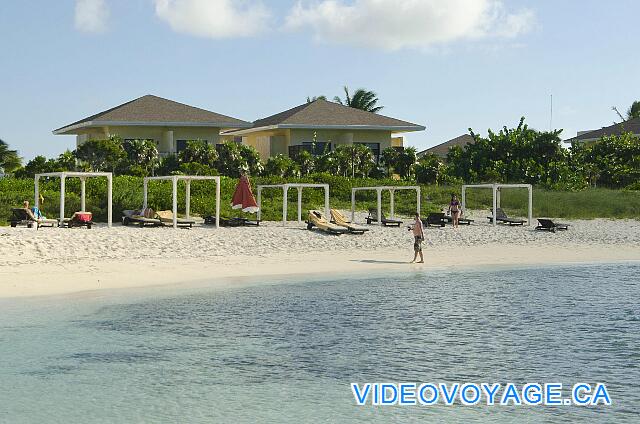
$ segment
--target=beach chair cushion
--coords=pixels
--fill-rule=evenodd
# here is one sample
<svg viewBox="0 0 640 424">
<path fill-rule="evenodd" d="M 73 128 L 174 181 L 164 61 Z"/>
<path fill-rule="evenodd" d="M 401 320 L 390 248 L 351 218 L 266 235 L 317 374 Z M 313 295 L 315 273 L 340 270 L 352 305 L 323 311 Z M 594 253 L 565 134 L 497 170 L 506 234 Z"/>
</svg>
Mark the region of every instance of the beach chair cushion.
<svg viewBox="0 0 640 424">
<path fill-rule="evenodd" d="M 335 209 L 331 209 L 330 212 L 332 218 L 336 225 L 346 228 L 352 233 L 356 234 L 360 234 L 370 230 L 370 229 L 356 225 L 346 220 L 346 219 L 341 212 Z"/>
<path fill-rule="evenodd" d="M 329 222 L 325 219 L 320 211 L 314 210 L 310 210 L 308 218 L 307 227 L 310 231 L 314 226 L 323 231 L 332 234 L 341 234 L 349 231 L 348 229 Z"/>
<path fill-rule="evenodd" d="M 73 216 L 72 217 L 75 221 L 83 223 L 87 223 L 92 221 L 92 213 L 90 212 L 75 212 Z"/>
</svg>

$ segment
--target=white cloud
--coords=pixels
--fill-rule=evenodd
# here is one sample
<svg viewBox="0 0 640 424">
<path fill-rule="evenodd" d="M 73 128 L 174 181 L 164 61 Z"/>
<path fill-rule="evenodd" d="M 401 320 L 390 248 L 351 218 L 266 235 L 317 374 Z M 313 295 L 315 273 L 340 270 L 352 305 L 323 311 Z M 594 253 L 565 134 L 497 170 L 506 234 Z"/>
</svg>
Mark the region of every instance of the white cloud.
<svg viewBox="0 0 640 424">
<path fill-rule="evenodd" d="M 110 13 L 105 0 L 76 0 L 75 7 L 75 28 L 84 32 L 97 33 L 105 31 L 107 27 L 107 23 Z"/>
<path fill-rule="evenodd" d="M 267 28 L 271 15 L 268 9 L 260 1 L 234 0 L 154 0 L 156 13 L 159 18 L 167 22 L 174 31 L 203 37 L 214 38 L 246 37 L 258 34 Z"/>
<path fill-rule="evenodd" d="M 508 12 L 500 0 L 356 0 L 348 3 L 344 0 L 318 0 L 311 2 L 298 2 L 290 12 L 286 19 L 286 28 L 294 30 L 310 28 L 318 41 L 366 46 L 391 50 L 406 48 L 424 48 L 456 41 L 489 37 L 514 37 L 528 31 L 533 23 L 535 17 L 531 11 Z"/>
</svg>

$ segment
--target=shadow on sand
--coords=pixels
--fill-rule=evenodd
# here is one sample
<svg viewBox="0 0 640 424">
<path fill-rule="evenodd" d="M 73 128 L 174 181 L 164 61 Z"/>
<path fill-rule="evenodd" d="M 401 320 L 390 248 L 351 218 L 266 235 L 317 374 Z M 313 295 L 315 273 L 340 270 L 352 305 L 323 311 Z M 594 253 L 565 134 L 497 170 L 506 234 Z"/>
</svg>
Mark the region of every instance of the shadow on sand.
<svg viewBox="0 0 640 424">
<path fill-rule="evenodd" d="M 352 262 L 371 263 L 376 264 L 374 263 L 383 264 L 408 264 L 411 262 L 405 261 L 390 261 L 380 260 L 367 259 L 363 260 L 351 260 Z"/>
</svg>

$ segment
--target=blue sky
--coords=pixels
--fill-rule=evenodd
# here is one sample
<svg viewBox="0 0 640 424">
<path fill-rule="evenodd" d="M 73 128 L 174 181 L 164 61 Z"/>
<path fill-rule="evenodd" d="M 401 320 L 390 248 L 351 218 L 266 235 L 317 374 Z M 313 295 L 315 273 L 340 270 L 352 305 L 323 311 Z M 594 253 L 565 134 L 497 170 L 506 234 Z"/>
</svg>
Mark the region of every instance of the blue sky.
<svg viewBox="0 0 640 424">
<path fill-rule="evenodd" d="M 554 100 L 553 127 L 565 129 L 564 138 L 575 135 L 576 131 L 610 125 L 616 118 L 610 107 L 625 109 L 640 96 L 640 56 L 638 52 L 640 3 L 632 0 L 607 2 L 595 1 L 404 0 L 267 1 L 195 0 L 34 0 L 26 2 L 4 1 L 0 7 L 0 136 L 28 160 L 38 154 L 54 156 L 74 146 L 74 136 L 53 136 L 51 130 L 145 94 L 153 94 L 247 120 L 254 120 L 303 103 L 307 96 L 342 94 L 342 86 L 376 90 L 386 115 L 426 125 L 427 131 L 407 135 L 408 144 L 423 149 L 467 132 L 468 127 L 485 134 L 488 128 L 516 125 L 522 115 L 533 128 L 549 129 L 551 93 Z"/>
</svg>

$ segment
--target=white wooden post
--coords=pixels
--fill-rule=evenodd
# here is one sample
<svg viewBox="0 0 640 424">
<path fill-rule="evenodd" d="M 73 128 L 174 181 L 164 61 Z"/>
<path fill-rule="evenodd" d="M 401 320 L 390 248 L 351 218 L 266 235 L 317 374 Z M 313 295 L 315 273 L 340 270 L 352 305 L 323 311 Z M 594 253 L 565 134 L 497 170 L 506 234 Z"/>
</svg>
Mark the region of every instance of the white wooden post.
<svg viewBox="0 0 640 424">
<path fill-rule="evenodd" d="M 283 226 L 286 226 L 288 205 L 287 206 L 288 198 L 288 185 L 284 184 L 286 185 L 283 185 Z"/>
<path fill-rule="evenodd" d="M 220 218 L 220 195 L 221 189 L 220 184 L 221 186 L 221 181 L 219 177 L 216 180 L 216 228 L 219 228 Z"/>
<path fill-rule="evenodd" d="M 325 190 L 325 215 L 326 219 L 330 221 L 330 212 L 329 193 L 329 186 L 327 185 L 326 184 L 324 188 Z"/>
<path fill-rule="evenodd" d="M 529 226 L 531 226 L 533 221 L 533 207 L 532 202 L 533 204 L 532 195 L 532 187 L 531 184 L 528 188 L 528 214 Z"/>
<path fill-rule="evenodd" d="M 352 189 L 351 198 L 351 222 L 355 222 L 355 196 L 356 190 L 354 189 Z"/>
<path fill-rule="evenodd" d="M 377 194 L 377 211 L 378 217 L 377 215 L 378 221 L 378 225 L 380 226 L 384 225 L 382 223 L 382 210 L 381 206 L 382 198 L 382 189 L 378 188 L 377 190 L 376 188 Z"/>
<path fill-rule="evenodd" d="M 466 213 L 466 187 L 464 184 L 462 187 L 462 194 L 461 192 L 462 198 L 462 213 Z"/>
<path fill-rule="evenodd" d="M 108 212 L 107 210 L 108 215 L 107 220 L 108 228 L 112 228 L 112 216 L 113 212 L 112 207 L 112 174 L 108 174 L 107 179 L 107 202 Z M 83 190 L 84 188 L 84 181 L 82 181 Z M 83 192 L 83 201 L 84 199 L 84 190 Z"/>
<path fill-rule="evenodd" d="M 302 221 L 302 206 L 301 208 L 302 202 L 302 187 L 298 186 L 297 188 L 298 200 L 297 198 L 298 206 L 298 223 L 300 224 Z"/>
<path fill-rule="evenodd" d="M 148 205 L 148 180 L 145 178 L 144 177 L 143 184 L 143 209 L 146 209 Z"/>
<path fill-rule="evenodd" d="M 416 190 L 417 194 L 416 193 L 417 201 L 417 212 L 419 216 L 421 212 L 421 190 L 419 186 Z"/>
<path fill-rule="evenodd" d="M 190 201 L 191 191 L 190 186 L 191 180 L 187 178 L 186 182 L 186 186 L 185 195 L 186 195 L 185 202 L 185 206 L 186 212 L 185 210 L 186 218 L 189 219 L 190 217 Z"/>
<path fill-rule="evenodd" d="M 86 211 L 86 181 L 85 177 L 80 177 L 81 193 L 81 205 L 80 210 L 84 212 Z"/>
<path fill-rule="evenodd" d="M 35 177 L 34 186 L 35 184 L 34 199 L 34 203 L 35 207 L 40 208 L 39 199 L 39 175 L 36 175 Z"/>
<path fill-rule="evenodd" d="M 390 215 L 391 219 L 394 219 L 395 215 L 395 213 L 394 208 L 395 210 L 394 194 L 395 190 L 393 189 L 389 189 L 390 195 Z"/>
<path fill-rule="evenodd" d="M 493 226 L 497 226 L 497 188 L 495 184 L 492 186 L 493 198 Z"/>
<path fill-rule="evenodd" d="M 59 226 L 60 224 L 61 226 L 64 221 L 65 207 L 65 174 L 63 173 L 60 177 L 60 211 Z"/>
<path fill-rule="evenodd" d="M 261 203 L 262 203 L 261 200 L 262 187 L 258 186 L 257 191 L 258 196 L 257 203 L 258 207 L 257 216 L 257 221 L 259 222 L 261 219 L 261 208 L 262 210 Z"/>
<path fill-rule="evenodd" d="M 175 176 L 173 177 L 172 178 L 172 201 L 173 221 L 173 227 L 177 229 L 177 177 Z"/>
<path fill-rule="evenodd" d="M 501 206 L 501 189 L 499 186 L 496 190 L 496 196 L 497 202 L 496 200 L 497 206 L 499 209 Z"/>
</svg>

